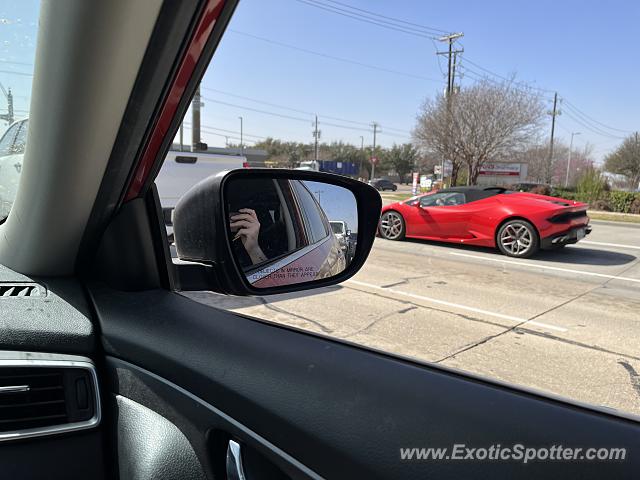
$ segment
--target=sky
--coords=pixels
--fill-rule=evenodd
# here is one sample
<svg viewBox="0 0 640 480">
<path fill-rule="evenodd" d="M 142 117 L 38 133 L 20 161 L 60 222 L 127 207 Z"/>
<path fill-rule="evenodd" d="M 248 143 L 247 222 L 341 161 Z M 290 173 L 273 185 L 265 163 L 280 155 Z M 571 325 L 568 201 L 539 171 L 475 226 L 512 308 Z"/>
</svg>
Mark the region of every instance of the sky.
<svg viewBox="0 0 640 480">
<path fill-rule="evenodd" d="M 409 141 L 421 103 L 445 88 L 446 59 L 434 53 L 446 45 L 429 37 L 444 32 L 464 32 L 464 37 L 455 45 L 465 49 L 457 72 L 462 74 L 461 85 L 469 85 L 485 74 L 494 82 L 505 76 L 516 75 L 517 81 L 533 86 L 551 108 L 551 100 L 556 90 L 561 100 L 555 135 L 568 143 L 571 132 L 576 132 L 574 146 L 592 145 L 597 162 L 620 143 L 623 136 L 639 128 L 640 92 L 635 84 L 640 68 L 637 58 L 640 1 L 525 1 L 513 0 L 441 2 L 420 0 L 241 0 L 202 83 L 202 111 L 203 141 L 213 146 L 224 146 L 226 141 L 239 143 L 240 115 L 243 119 L 245 145 L 269 136 L 311 143 L 314 114 L 318 114 L 322 141 L 343 141 L 358 145 L 371 145 L 373 136 L 370 124 L 375 121 L 381 126 L 376 143 L 385 146 Z M 2 0 L 0 4 L 0 82 L 14 91 L 18 113 L 27 114 L 34 55 L 38 2 L 31 0 L 17 2 Z M 430 34 L 411 34 L 360 21 L 365 13 L 356 8 L 427 27 Z M 190 114 L 185 119 L 185 139 L 190 139 Z M 424 28 L 396 22 L 400 27 L 426 32 Z M 0 112 L 6 108 L 5 98 L 0 97 Z M 368 15 L 380 21 L 385 17 Z"/>
</svg>

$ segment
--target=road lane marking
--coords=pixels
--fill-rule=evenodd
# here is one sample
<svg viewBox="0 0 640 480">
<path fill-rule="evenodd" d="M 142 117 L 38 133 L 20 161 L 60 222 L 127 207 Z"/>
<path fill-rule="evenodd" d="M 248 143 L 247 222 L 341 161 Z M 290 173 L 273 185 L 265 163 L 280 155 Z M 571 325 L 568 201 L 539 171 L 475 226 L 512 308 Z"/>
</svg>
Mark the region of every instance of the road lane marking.
<svg viewBox="0 0 640 480">
<path fill-rule="evenodd" d="M 568 329 L 524 318 L 517 317 L 468 306 L 437 299 L 430 297 L 415 294 L 391 288 L 386 288 L 372 284 L 355 280 L 348 280 L 347 283 L 351 283 L 365 287 L 391 293 L 432 303 L 484 315 L 517 323 L 521 323 L 535 325 L 539 327 L 553 330 L 565 333 Z"/>
<path fill-rule="evenodd" d="M 585 244 L 596 245 L 614 247 L 628 249 L 636 249 L 640 250 L 640 246 L 637 246 L 622 244 L 611 243 L 599 242 L 585 240 L 581 240 L 579 244 Z"/>
<path fill-rule="evenodd" d="M 491 258 L 483 256 L 453 252 L 449 252 L 450 255 L 471 258 L 479 260 L 510 264 L 527 267 L 531 267 L 546 270 L 551 270 L 577 274 L 617 280 L 638 283 L 640 283 L 640 279 L 605 274 L 586 271 L 556 267 L 541 264 L 537 264 L 517 261 L 500 258 Z"/>
</svg>

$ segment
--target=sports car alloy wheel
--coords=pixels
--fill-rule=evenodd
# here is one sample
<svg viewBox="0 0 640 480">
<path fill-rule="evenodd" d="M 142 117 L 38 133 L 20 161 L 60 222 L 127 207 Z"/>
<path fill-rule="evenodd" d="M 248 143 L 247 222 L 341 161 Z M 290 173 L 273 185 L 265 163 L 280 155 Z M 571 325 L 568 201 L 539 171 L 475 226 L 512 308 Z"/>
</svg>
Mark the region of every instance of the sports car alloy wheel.
<svg viewBox="0 0 640 480">
<path fill-rule="evenodd" d="M 405 228 L 404 221 L 401 215 L 396 212 L 391 211 L 383 214 L 380 223 L 380 232 L 383 237 L 390 240 L 398 240 L 404 238 Z"/>
<path fill-rule="evenodd" d="M 538 238 L 533 226 L 526 221 L 514 220 L 502 226 L 498 234 L 498 246 L 503 253 L 509 256 L 518 257 L 528 257 L 537 251 L 538 247 Z"/>
</svg>

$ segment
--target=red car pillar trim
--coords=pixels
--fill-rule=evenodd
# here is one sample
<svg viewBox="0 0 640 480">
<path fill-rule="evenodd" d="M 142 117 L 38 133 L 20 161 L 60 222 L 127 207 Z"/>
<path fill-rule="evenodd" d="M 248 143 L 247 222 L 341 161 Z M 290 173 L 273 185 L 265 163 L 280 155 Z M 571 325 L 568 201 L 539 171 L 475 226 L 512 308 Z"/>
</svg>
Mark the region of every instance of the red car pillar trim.
<svg viewBox="0 0 640 480">
<path fill-rule="evenodd" d="M 125 202 L 133 199 L 140 195 L 142 189 L 151 171 L 159 151 L 174 118 L 180 101 L 191 78 L 197 63 L 201 56 L 206 44 L 209 39 L 214 26 L 221 13 L 225 0 L 208 0 L 205 6 L 189 44 L 181 61 L 168 93 L 164 100 L 160 114 L 155 123 L 139 161 L 135 168 L 135 172 L 125 197 Z"/>
</svg>

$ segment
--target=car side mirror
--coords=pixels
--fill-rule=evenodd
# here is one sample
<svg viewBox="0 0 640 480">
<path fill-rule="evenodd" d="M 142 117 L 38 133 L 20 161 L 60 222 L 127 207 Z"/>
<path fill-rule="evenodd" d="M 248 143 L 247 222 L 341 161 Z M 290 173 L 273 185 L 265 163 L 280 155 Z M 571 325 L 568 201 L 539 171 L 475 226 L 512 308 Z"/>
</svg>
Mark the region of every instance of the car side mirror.
<svg viewBox="0 0 640 480">
<path fill-rule="evenodd" d="M 332 285 L 348 279 L 362 267 L 372 246 L 381 209 L 381 198 L 374 188 L 361 182 L 337 175 L 308 171 L 276 169 L 239 169 L 209 177 L 192 187 L 178 202 L 173 213 L 174 240 L 179 261 L 176 266 L 178 288 L 182 290 L 208 290 L 237 295 L 262 295 L 289 292 Z M 354 227 L 355 254 L 346 256 L 331 228 L 330 221 L 342 221 Z"/>
</svg>

